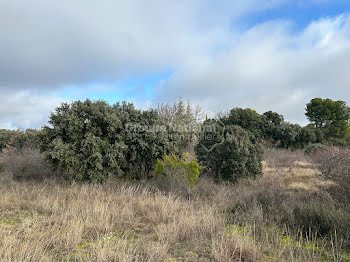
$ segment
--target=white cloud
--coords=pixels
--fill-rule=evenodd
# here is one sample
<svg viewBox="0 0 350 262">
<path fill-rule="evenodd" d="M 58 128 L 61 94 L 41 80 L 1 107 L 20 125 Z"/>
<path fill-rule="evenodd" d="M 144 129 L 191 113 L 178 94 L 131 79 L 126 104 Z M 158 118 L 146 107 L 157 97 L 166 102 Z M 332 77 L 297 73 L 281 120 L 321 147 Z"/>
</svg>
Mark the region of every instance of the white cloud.
<svg viewBox="0 0 350 262">
<path fill-rule="evenodd" d="M 208 0 L 152 0 L 148 1 L 140 0 L 117 1 L 69 0 L 52 1 L 40 0 L 26 1 L 20 0 L 0 1 L 0 92 L 8 98 L 0 107 L 0 126 L 39 126 L 45 122 L 48 114 L 62 99 L 55 95 L 55 90 L 68 86 L 85 86 L 92 81 L 112 82 L 127 77 L 172 71 L 173 75 L 154 90 L 155 102 L 173 100 L 181 96 L 204 106 L 212 111 L 224 110 L 237 106 L 252 107 L 262 112 L 271 109 L 284 114 L 289 121 L 305 122 L 303 115 L 305 103 L 315 95 L 347 100 L 349 93 L 348 69 L 350 65 L 350 26 L 349 17 L 345 15 L 333 18 L 324 18 L 313 22 L 301 33 L 293 33 L 293 21 L 271 21 L 257 25 L 243 32 L 238 25 L 241 18 L 271 8 L 280 6 L 291 0 L 271 0 L 267 1 L 249 0 L 224 0 L 215 2 Z M 150 101 L 136 101 L 143 107 L 150 105 Z"/>
<path fill-rule="evenodd" d="M 47 122 L 49 114 L 55 107 L 59 106 L 62 101 L 59 97 L 49 94 L 41 95 L 35 92 L 32 92 L 27 90 L 15 92 L 7 91 L 3 90 L 1 95 L 0 112 L 0 128 L 6 128 L 10 129 L 19 128 L 40 128 L 43 124 Z"/>
<path fill-rule="evenodd" d="M 180 66 L 184 60 L 199 58 L 217 46 L 226 38 L 231 22 L 244 14 L 272 7 L 278 4 L 284 0 L 272 0 L 266 1 L 262 4 L 256 0 L 219 1 L 214 4 L 207 0 L 181 0 L 177 1 L 167 0 L 154 0 L 150 1 L 138 0 L 119 1 L 65 0 L 55 1 L 37 0 L 29 1 L 15 0 L 7 1 L 1 0 L 0 5 L 0 84 L 14 86 L 23 84 L 40 85 L 56 87 L 62 84 L 76 84 L 98 79 L 116 79 L 126 75 L 134 75 L 172 68 Z"/>
<path fill-rule="evenodd" d="M 207 62 L 199 67 L 188 66 L 178 71 L 167 81 L 158 87 L 157 93 L 160 100 L 169 97 L 188 97 L 196 101 L 206 101 L 206 108 L 213 110 L 221 109 L 222 110 L 234 107 L 252 107 L 262 112 L 272 109 L 285 115 L 288 120 L 305 123 L 304 112 L 305 104 L 312 98 L 316 96 L 328 97 L 350 101 L 350 78 L 348 77 L 350 65 L 350 17 L 343 15 L 338 17 L 323 19 L 313 22 L 302 32 L 295 36 L 291 29 L 291 23 L 280 21 L 270 22 L 258 25 L 243 33 L 232 44 L 228 52 Z"/>
</svg>

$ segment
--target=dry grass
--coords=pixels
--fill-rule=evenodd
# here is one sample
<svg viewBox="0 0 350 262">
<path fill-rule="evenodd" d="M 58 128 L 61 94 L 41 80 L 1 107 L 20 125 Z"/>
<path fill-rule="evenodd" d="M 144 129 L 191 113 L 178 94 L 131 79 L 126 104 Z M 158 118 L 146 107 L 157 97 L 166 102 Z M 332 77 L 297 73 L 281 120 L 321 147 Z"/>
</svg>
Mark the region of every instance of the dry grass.
<svg viewBox="0 0 350 262">
<path fill-rule="evenodd" d="M 292 163 L 289 167 L 282 167 L 275 160 L 276 166 L 271 167 L 271 162 L 267 161 L 264 178 L 254 181 L 242 181 L 235 186 L 215 184 L 209 179 L 202 178 L 197 188 L 190 197 L 177 194 L 161 192 L 146 184 L 138 185 L 125 182 L 110 182 L 104 185 L 86 184 L 65 185 L 49 180 L 44 182 L 16 181 L 10 177 L 10 172 L 0 174 L 0 261 L 154 261 L 223 261 L 325 261 L 346 261 L 346 256 L 341 253 L 340 241 L 334 239 L 325 243 L 323 239 L 312 238 L 306 239 L 299 234 L 288 230 L 282 223 L 267 223 L 264 207 L 255 203 L 253 208 L 234 213 L 230 212 L 232 208 L 252 198 L 255 202 L 259 194 L 266 195 L 269 190 L 271 194 L 270 202 L 279 201 L 283 204 L 309 191 L 314 194 L 315 189 L 310 187 L 309 180 L 316 179 L 317 173 L 307 170 L 312 168 L 305 163 Z M 307 188 L 303 190 L 293 188 L 292 173 L 296 173 L 297 181 L 305 184 Z M 323 187 L 316 184 L 315 188 L 319 191 Z"/>
<path fill-rule="evenodd" d="M 266 161 L 264 171 L 264 179 L 269 178 L 273 179 L 275 184 L 277 184 L 286 190 L 315 191 L 319 191 L 335 185 L 334 181 L 325 178 L 323 174 L 309 161 L 305 158 L 303 152 L 299 151 L 293 152 L 284 150 L 268 149 L 265 154 Z"/>
<path fill-rule="evenodd" d="M 211 254 L 211 239 L 225 230 L 225 223 L 224 216 L 215 208 L 208 206 L 195 206 L 191 202 L 172 196 L 165 196 L 159 193 L 150 193 L 147 189 L 133 186 L 81 185 L 62 186 L 52 185 L 15 183 L 5 188 L 1 188 L 0 211 L 0 230 L 2 237 L 0 241 L 0 261 L 163 261 L 174 258 L 183 259 L 192 256 L 200 261 L 210 260 Z"/>
</svg>

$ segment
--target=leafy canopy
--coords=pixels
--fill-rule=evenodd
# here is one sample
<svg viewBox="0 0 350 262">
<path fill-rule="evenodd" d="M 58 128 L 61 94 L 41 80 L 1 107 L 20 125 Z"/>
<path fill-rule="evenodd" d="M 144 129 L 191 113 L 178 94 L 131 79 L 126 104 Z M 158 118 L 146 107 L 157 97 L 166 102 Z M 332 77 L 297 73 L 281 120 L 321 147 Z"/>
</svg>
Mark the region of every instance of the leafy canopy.
<svg viewBox="0 0 350 262">
<path fill-rule="evenodd" d="M 77 101 L 70 104 L 64 103 L 51 114 L 49 122 L 52 127 L 46 126 L 43 128 L 42 141 L 42 150 L 46 151 L 48 158 L 56 167 L 60 168 L 69 176 L 76 179 L 95 181 L 101 181 L 106 178 L 109 173 L 122 174 L 122 164 L 125 159 L 124 154 L 126 146 L 122 139 L 121 133 L 123 128 L 120 119 L 120 115 L 113 108 L 103 101 L 98 101 L 94 102 L 87 100 L 85 101 Z"/>
<path fill-rule="evenodd" d="M 314 98 L 306 106 L 306 112 L 305 114 L 311 123 L 318 129 L 322 130 L 326 139 L 328 140 L 337 139 L 347 139 L 349 136 L 349 130 L 350 110 L 345 101 L 334 101 L 330 99 Z"/>
<path fill-rule="evenodd" d="M 168 133 L 166 129 L 157 129 L 157 127 L 165 127 L 163 118 L 160 117 L 156 110 L 149 110 L 143 111 L 135 109 L 134 105 L 125 102 L 116 104 L 112 106 L 103 101 L 86 101 L 77 101 L 70 104 L 64 103 L 51 114 L 49 122 L 51 126 L 44 126 L 41 137 L 41 149 L 46 152 L 49 160 L 58 168 L 62 169 L 67 176 L 75 179 L 93 181 L 103 181 L 109 174 L 136 179 L 148 177 L 157 159 L 170 152 L 177 152 L 176 144 L 168 139 Z"/>
<path fill-rule="evenodd" d="M 250 132 L 243 129 L 242 127 L 234 125 L 224 126 L 217 120 L 207 120 L 204 125 L 216 127 L 211 129 L 203 128 L 199 143 L 195 149 L 199 162 L 203 165 L 209 168 L 209 169 L 215 178 L 226 181 L 233 182 L 240 178 L 246 178 L 250 177 L 254 178 L 262 174 L 262 164 L 261 164 L 263 153 L 261 145 L 257 141 L 254 135 Z"/>
</svg>

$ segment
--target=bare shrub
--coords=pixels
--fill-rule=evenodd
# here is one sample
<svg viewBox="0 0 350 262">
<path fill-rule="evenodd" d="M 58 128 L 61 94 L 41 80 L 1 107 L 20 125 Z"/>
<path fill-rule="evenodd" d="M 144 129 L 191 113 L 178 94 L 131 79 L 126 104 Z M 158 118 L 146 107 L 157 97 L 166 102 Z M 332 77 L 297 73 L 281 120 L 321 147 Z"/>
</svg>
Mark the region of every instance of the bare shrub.
<svg viewBox="0 0 350 262">
<path fill-rule="evenodd" d="M 9 174 L 16 180 L 42 180 L 46 178 L 54 177 L 58 172 L 54 172 L 50 164 L 46 160 L 44 155 L 39 152 L 39 150 L 30 148 L 24 148 L 22 149 L 15 149 L 10 151 L 6 154 L 1 157 L 1 161 L 3 166 L 3 170 Z"/>
<path fill-rule="evenodd" d="M 335 182 L 337 184 L 328 190 L 340 205 L 341 204 L 346 207 L 349 207 L 350 201 L 350 149 L 340 149 L 336 147 L 330 147 L 325 150 L 317 150 L 308 156 L 313 161 L 323 174 L 325 177 Z"/>
<path fill-rule="evenodd" d="M 160 175 L 153 178 L 149 181 L 146 181 L 146 184 L 150 184 L 156 190 L 158 190 L 166 194 L 170 194 L 178 196 L 185 198 L 189 198 L 191 195 L 191 191 L 180 176 L 168 176 Z"/>
</svg>

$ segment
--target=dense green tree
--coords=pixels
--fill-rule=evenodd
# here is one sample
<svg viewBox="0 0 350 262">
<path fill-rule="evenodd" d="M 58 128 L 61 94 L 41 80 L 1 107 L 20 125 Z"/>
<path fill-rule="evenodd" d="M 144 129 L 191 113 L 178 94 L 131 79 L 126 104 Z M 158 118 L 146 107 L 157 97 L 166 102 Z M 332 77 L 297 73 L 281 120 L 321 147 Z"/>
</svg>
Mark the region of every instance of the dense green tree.
<svg viewBox="0 0 350 262">
<path fill-rule="evenodd" d="M 262 115 L 266 117 L 265 118 L 266 123 L 272 126 L 277 126 L 281 125 L 284 121 L 284 119 L 283 115 L 281 115 L 275 112 L 271 111 L 268 111 L 266 112 Z"/>
<path fill-rule="evenodd" d="M 40 131 L 35 129 L 26 129 L 25 131 L 21 131 L 18 135 L 13 145 L 16 148 L 39 148 L 40 144 Z"/>
<path fill-rule="evenodd" d="M 279 138 L 278 136 L 279 134 L 278 130 L 280 126 L 284 123 L 284 117 L 281 115 L 277 113 L 272 111 L 267 111 L 269 112 L 265 112 L 262 116 L 264 122 L 264 126 L 263 131 L 264 131 L 263 136 L 264 139 L 272 141 L 275 145 L 278 142 Z"/>
<path fill-rule="evenodd" d="M 301 129 L 297 129 L 298 135 L 297 133 L 295 144 L 295 148 L 300 149 L 301 149 L 308 145 L 312 143 L 316 143 L 317 141 L 317 136 L 314 130 L 314 129 L 307 127 L 302 127 Z"/>
<path fill-rule="evenodd" d="M 315 127 L 315 125 L 311 124 L 310 124 L 305 127 L 305 128 L 313 132 L 316 138 L 313 142 L 319 144 L 321 144 L 325 142 L 325 139 L 323 131 L 320 129 Z"/>
<path fill-rule="evenodd" d="M 349 134 L 349 128 L 350 110 L 345 101 L 334 101 L 330 99 L 314 98 L 306 106 L 306 112 L 305 114 L 312 124 L 323 132 L 326 139 L 328 140 L 333 139 L 344 140 L 348 138 Z"/>
<path fill-rule="evenodd" d="M 248 109 L 237 108 L 233 108 L 230 112 L 229 116 L 227 118 L 223 118 L 222 121 L 227 125 L 235 125 L 240 126 L 244 129 L 251 132 L 255 137 L 259 138 L 263 136 L 265 132 L 265 121 L 264 117 L 255 111 L 255 110 L 247 108 Z"/>
<path fill-rule="evenodd" d="M 103 101 L 98 101 L 94 102 L 87 100 L 85 101 L 77 101 L 70 104 L 64 103 L 51 114 L 49 122 L 51 126 L 45 126 L 42 131 L 42 148 L 47 154 L 48 158 L 56 167 L 60 168 L 69 176 L 76 179 L 94 181 L 103 181 L 109 173 L 118 174 L 122 174 L 122 166 L 125 160 L 124 153 L 126 147 L 123 141 L 121 132 L 123 128 L 119 116 L 112 107 Z"/>
<path fill-rule="evenodd" d="M 156 110 L 151 109 L 145 111 L 137 110 L 133 104 L 123 103 L 118 103 L 112 106 L 103 101 L 94 102 L 87 100 L 74 102 L 70 104 L 64 103 L 51 114 L 49 123 L 52 125 L 44 127 L 41 136 L 42 144 L 42 150 L 46 152 L 49 159 L 55 166 L 62 169 L 66 174 L 75 179 L 94 181 L 102 181 L 110 174 L 135 179 L 148 177 L 157 159 L 171 152 L 178 153 L 176 144 L 169 139 L 169 133 L 164 122 Z"/>
<path fill-rule="evenodd" d="M 262 174 L 262 163 L 261 165 L 263 151 L 261 146 L 257 141 L 254 135 L 250 132 L 246 131 L 240 126 L 230 125 L 225 127 L 219 122 L 215 120 L 207 120 L 204 124 L 203 132 L 201 134 L 199 143 L 195 149 L 197 157 L 200 163 L 209 168 L 216 178 L 226 181 L 234 182 L 240 178 L 256 177 Z"/>
<path fill-rule="evenodd" d="M 114 105 L 114 109 L 120 116 L 122 126 L 124 127 L 121 133 L 123 141 L 127 147 L 125 151 L 125 162 L 123 166 L 123 170 L 129 177 L 139 179 L 137 178 L 148 177 L 158 158 L 160 158 L 166 154 L 179 152 L 176 141 L 169 140 L 169 131 L 165 120 L 159 116 L 158 112 L 152 109 L 144 111 L 138 110 L 135 108 L 133 104 L 129 104 L 125 103 Z"/>
<path fill-rule="evenodd" d="M 277 128 L 276 133 L 276 140 L 277 138 L 280 143 L 280 146 L 283 148 L 289 149 L 294 147 L 296 145 L 297 137 L 301 130 L 301 128 L 299 125 L 295 125 L 288 123 L 284 122 L 286 123 L 283 123 Z"/>
</svg>

